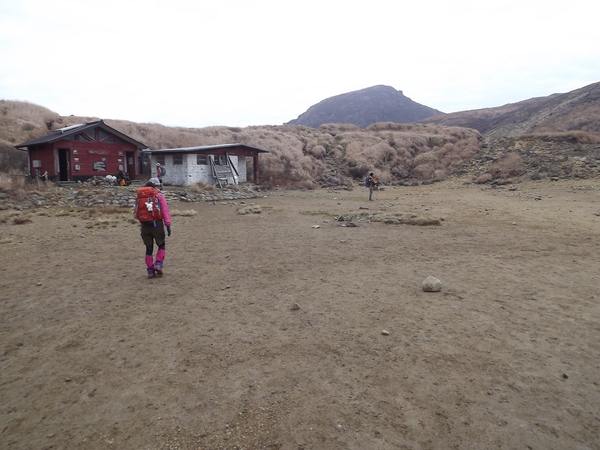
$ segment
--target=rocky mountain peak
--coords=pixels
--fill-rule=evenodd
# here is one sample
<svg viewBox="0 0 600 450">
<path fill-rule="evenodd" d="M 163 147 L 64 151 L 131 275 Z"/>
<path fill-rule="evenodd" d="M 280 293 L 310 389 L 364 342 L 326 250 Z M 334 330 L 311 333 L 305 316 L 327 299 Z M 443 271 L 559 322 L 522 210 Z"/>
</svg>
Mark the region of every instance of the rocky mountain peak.
<svg viewBox="0 0 600 450">
<path fill-rule="evenodd" d="M 374 123 L 383 122 L 406 123 L 412 123 L 443 113 L 434 109 L 415 102 L 404 95 L 402 91 L 383 85 L 377 85 L 371 87 L 330 97 L 312 106 L 297 118 L 286 123 L 286 125 L 302 125 L 315 128 L 327 123 L 340 123 L 353 124 L 359 127 L 364 128 Z"/>
</svg>

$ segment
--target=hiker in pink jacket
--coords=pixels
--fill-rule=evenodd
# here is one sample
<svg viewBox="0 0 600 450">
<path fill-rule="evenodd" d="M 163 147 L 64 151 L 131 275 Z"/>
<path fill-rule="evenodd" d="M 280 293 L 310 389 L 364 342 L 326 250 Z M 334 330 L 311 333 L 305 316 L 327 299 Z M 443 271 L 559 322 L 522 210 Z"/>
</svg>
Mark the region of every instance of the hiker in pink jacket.
<svg viewBox="0 0 600 450">
<path fill-rule="evenodd" d="M 163 267 L 165 256 L 165 227 L 166 225 L 167 236 L 171 236 L 171 219 L 166 198 L 157 188 L 161 182 L 156 178 L 151 178 L 146 185 L 138 190 L 136 205 L 136 216 L 140 222 L 141 230 L 141 237 L 146 248 L 145 261 L 147 268 L 147 274 L 148 278 L 159 277 L 163 275 Z M 153 257 L 154 244 L 155 242 L 158 248 L 155 262 Z"/>
</svg>

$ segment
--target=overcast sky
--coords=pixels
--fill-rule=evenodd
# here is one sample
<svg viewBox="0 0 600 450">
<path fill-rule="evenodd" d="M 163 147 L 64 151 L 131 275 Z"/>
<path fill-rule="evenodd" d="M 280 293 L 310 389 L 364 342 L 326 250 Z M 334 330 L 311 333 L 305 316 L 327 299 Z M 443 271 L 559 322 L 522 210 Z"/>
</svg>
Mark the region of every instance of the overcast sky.
<svg viewBox="0 0 600 450">
<path fill-rule="evenodd" d="M 433 0 L 421 2 L 394 0 L 345 1 L 337 0 L 212 0 L 0 0 L 0 99 L 26 101 L 46 107 L 63 116 L 74 115 L 185 127 L 279 125 L 296 118 L 311 106 L 326 98 L 376 85 L 390 85 L 418 103 L 446 112 L 498 106 L 535 97 L 567 92 L 600 81 L 600 30 L 595 0 Z"/>
</svg>

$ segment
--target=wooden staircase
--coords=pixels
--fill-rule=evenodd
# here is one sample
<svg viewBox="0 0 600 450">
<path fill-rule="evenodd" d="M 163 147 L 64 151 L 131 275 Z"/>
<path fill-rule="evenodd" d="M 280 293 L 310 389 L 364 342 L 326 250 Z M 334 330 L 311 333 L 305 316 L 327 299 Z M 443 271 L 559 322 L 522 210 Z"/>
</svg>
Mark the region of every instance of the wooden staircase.
<svg viewBox="0 0 600 450">
<path fill-rule="evenodd" d="M 217 185 L 221 188 L 230 184 L 238 184 L 239 173 L 233 164 L 230 157 L 226 152 L 226 164 L 215 164 L 215 155 L 209 155 L 209 159 L 210 163 L 212 176 L 215 180 Z"/>
</svg>

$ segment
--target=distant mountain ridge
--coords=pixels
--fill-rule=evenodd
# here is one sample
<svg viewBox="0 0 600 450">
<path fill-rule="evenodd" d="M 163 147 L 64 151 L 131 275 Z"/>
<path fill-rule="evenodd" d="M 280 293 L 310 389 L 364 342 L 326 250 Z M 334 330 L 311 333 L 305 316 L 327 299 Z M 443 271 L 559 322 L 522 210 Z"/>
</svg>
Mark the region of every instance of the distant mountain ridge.
<svg viewBox="0 0 600 450">
<path fill-rule="evenodd" d="M 312 106 L 297 118 L 286 123 L 286 125 L 301 125 L 313 128 L 317 128 L 323 124 L 334 123 L 352 124 L 362 128 L 380 122 L 409 123 L 417 122 L 436 115 L 443 114 L 442 112 L 415 102 L 393 87 L 382 85 L 375 86 L 327 98 Z"/>
<path fill-rule="evenodd" d="M 419 123 L 428 123 L 449 126 L 457 126 L 475 129 L 481 133 L 491 137 L 512 137 L 523 134 L 534 133 L 557 133 L 571 131 L 582 131 L 594 134 L 600 135 L 600 81 L 564 94 L 553 94 L 546 97 L 539 97 L 497 107 L 444 114 L 423 119 Z"/>
<path fill-rule="evenodd" d="M 471 128 L 491 137 L 509 137 L 529 133 L 539 133 L 579 131 L 600 135 L 600 81 L 566 93 L 557 93 L 544 97 L 537 97 L 501 106 L 456 112 L 447 114 L 415 102 L 390 86 L 380 85 L 327 98 L 312 106 L 296 119 L 289 121 L 284 125 L 301 125 L 313 128 L 317 128 L 324 124 L 351 124 L 364 128 L 379 122 L 435 124 Z"/>
</svg>

